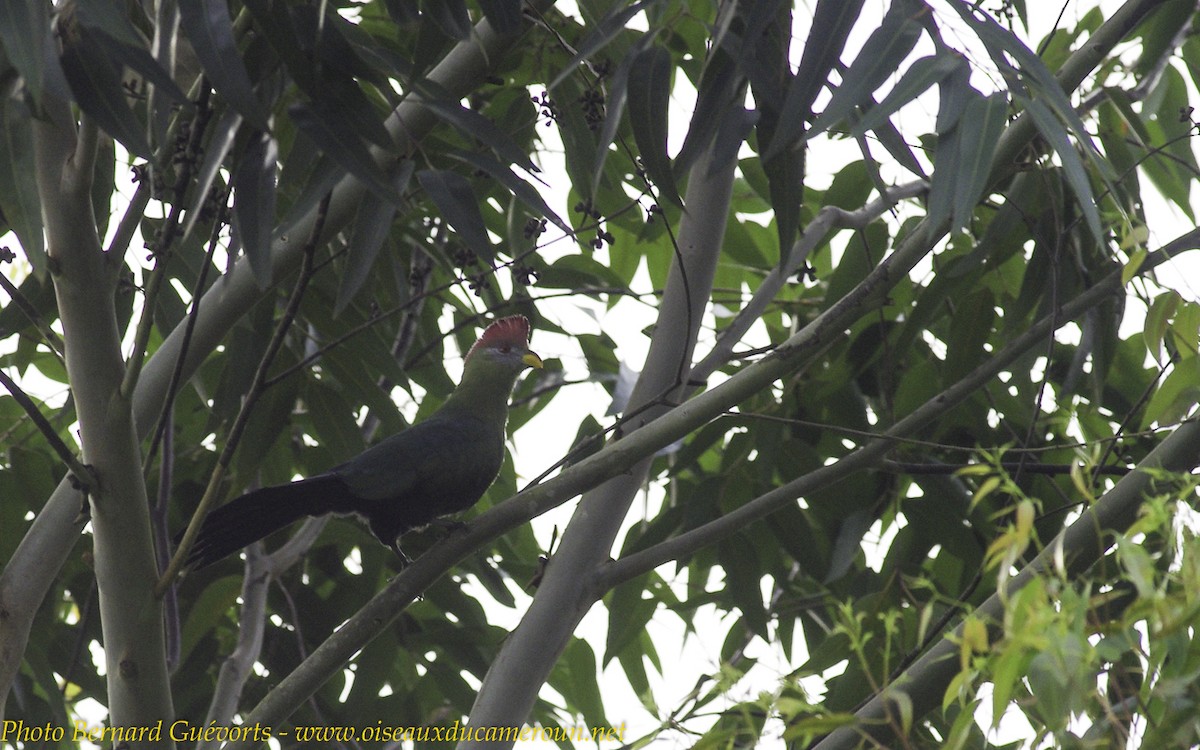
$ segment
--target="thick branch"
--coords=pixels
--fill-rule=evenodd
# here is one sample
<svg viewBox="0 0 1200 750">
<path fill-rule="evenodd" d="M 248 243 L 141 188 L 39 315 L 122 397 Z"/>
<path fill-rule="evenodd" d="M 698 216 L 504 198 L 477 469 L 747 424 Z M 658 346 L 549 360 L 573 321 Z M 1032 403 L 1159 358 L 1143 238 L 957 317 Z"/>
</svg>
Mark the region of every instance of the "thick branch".
<svg viewBox="0 0 1200 750">
<path fill-rule="evenodd" d="M 879 466 L 886 455 L 896 444 L 897 439 L 913 435 L 960 403 L 1007 368 L 1056 329 L 1077 319 L 1087 311 L 1120 293 L 1121 270 L 1117 270 L 1061 308 L 1044 317 L 965 377 L 943 392 L 932 398 L 873 440 L 836 462 L 822 467 L 771 491 L 712 521 L 665 541 L 608 564 L 596 577 L 595 586 L 605 591 L 670 561 L 680 559 L 739 531 L 754 522 L 786 506 L 797 498 L 820 490 L 858 470 Z M 1142 269 L 1146 272 L 1175 256 L 1180 251 L 1200 244 L 1200 228 L 1186 234 L 1147 257 Z"/>
<path fill-rule="evenodd" d="M 690 381 L 704 381 L 729 360 L 735 346 L 761 317 L 786 283 L 803 268 L 812 252 L 817 248 L 837 229 L 863 229 L 893 207 L 898 201 L 918 196 L 929 190 L 925 181 L 914 181 L 891 189 L 886 194 L 854 211 L 848 211 L 836 206 L 825 206 L 806 227 L 788 255 L 789 262 L 786 267 L 775 266 L 765 277 L 750 299 L 721 333 L 712 350 L 691 370 Z"/>
<path fill-rule="evenodd" d="M 514 726 L 524 723 L 540 690 L 581 619 L 597 601 L 579 585 L 607 558 L 629 507 L 647 477 L 653 453 L 645 453 L 634 467 L 584 495 L 563 535 L 559 549 L 552 558 L 528 612 L 504 644 L 484 679 L 470 716 L 473 726 Z M 646 363 L 630 398 L 629 411 L 643 410 L 630 426 L 635 430 L 669 411 L 667 403 L 683 395 L 692 353 L 717 266 L 732 190 L 735 163 L 731 160 L 714 170 L 711 152 L 691 170 L 685 201 L 687 208 L 680 225 L 678 251 L 671 268 Z M 474 746 L 468 741 L 459 747 Z"/>
<path fill-rule="evenodd" d="M 253 673 L 253 666 L 260 656 L 265 628 L 267 595 L 272 576 L 260 542 L 256 542 L 247 548 L 245 570 L 241 595 L 241 605 L 237 646 L 222 664 L 206 721 L 219 726 L 229 726 L 238 707 L 245 682 Z M 200 741 L 197 748 L 216 748 L 219 744 L 216 740 L 207 743 Z"/>
<path fill-rule="evenodd" d="M 79 421 L 84 462 L 92 466 L 100 488 L 90 496 L 96 573 L 106 662 L 110 724 L 122 726 L 151 726 L 174 719 L 166 667 L 160 604 L 151 596 L 156 572 L 147 497 L 131 406 L 120 390 L 124 368 L 112 286 L 91 206 L 92 169 L 97 132 L 85 123 L 76 140 L 74 119 L 67 103 L 44 96 L 47 118 L 34 121 L 36 176 L 48 242 L 48 251 L 66 346 L 66 366 Z M 34 550 L 44 567 L 52 566 L 57 551 Z"/>
</svg>

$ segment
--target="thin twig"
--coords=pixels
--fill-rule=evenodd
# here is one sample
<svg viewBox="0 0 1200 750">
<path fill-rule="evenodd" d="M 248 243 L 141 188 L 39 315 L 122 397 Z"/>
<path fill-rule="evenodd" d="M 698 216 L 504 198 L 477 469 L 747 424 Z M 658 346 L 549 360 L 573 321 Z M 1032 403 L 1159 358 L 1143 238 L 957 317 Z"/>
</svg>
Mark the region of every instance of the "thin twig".
<svg viewBox="0 0 1200 750">
<path fill-rule="evenodd" d="M 206 516 L 215 503 L 218 492 L 253 408 L 265 387 L 266 373 L 283 343 L 296 315 L 307 284 L 311 277 L 316 246 L 324 225 L 332 193 L 325 196 L 318 209 L 317 217 L 305 247 L 298 279 L 270 342 L 260 361 L 250 389 L 242 404 L 200 503 L 190 522 L 171 562 L 155 587 L 155 594 L 161 597 L 183 567 L 190 549 Z"/>
<path fill-rule="evenodd" d="M 229 192 L 227 189 L 223 208 L 213 220 L 207 253 L 192 294 L 192 302 L 185 328 L 184 334 L 175 363 L 162 408 L 144 463 L 147 468 L 152 461 L 167 425 L 169 416 L 174 404 L 182 378 L 182 374 L 190 343 L 199 314 L 200 305 L 209 271 L 212 266 L 223 222 L 223 215 L 228 199 Z"/>
<path fill-rule="evenodd" d="M 179 233 L 180 218 L 195 165 L 193 159 L 184 159 L 173 187 L 173 202 L 171 210 L 161 229 L 158 241 L 153 250 L 156 261 L 145 291 L 142 316 L 139 320 L 120 393 L 126 398 L 131 398 L 146 358 L 146 351 L 152 327 L 157 299 L 166 276 L 166 268 L 173 244 Z M 211 88 L 205 86 L 201 92 L 186 152 L 190 154 L 198 153 L 212 113 L 208 103 Z"/>
<path fill-rule="evenodd" d="M 63 347 L 61 339 L 50 327 L 41 316 L 33 305 L 18 288 L 4 276 L 0 274 L 0 287 L 8 294 L 10 298 L 38 330 L 49 347 L 61 364 L 64 360 Z"/>
<path fill-rule="evenodd" d="M 32 400 L 7 374 L 0 370 L 0 381 L 39 429 L 71 473 L 82 491 L 88 494 L 94 494 L 99 487 L 98 479 L 91 468 L 81 462 L 62 440 L 49 422 L 42 414 L 37 406 Z"/>
</svg>

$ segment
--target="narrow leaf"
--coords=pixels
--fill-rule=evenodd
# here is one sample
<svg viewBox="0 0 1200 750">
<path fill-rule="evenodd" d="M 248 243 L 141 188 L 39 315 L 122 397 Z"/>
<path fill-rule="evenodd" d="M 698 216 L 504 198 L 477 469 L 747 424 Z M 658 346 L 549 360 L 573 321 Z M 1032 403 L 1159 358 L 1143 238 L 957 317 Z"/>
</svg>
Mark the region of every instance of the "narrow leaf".
<svg viewBox="0 0 1200 750">
<path fill-rule="evenodd" d="M 1024 98 L 1020 101 L 1030 114 L 1038 131 L 1058 155 L 1062 163 L 1067 180 L 1070 185 L 1090 231 L 1097 243 L 1103 245 L 1104 241 L 1098 210 L 1087 173 L 1080 156 L 1071 142 L 1066 129 L 1051 110 L 1038 98 Z"/>
<path fill-rule="evenodd" d="M 564 80 L 571 75 L 582 61 L 589 59 L 625 29 L 630 19 L 658 0 L 640 0 L 630 5 L 616 10 L 592 26 L 592 30 L 569 61 L 548 85 L 547 90 L 552 92 Z"/>
<path fill-rule="evenodd" d="M 316 163 L 307 174 L 303 188 L 298 196 L 288 209 L 280 223 L 280 232 L 284 234 L 318 204 L 346 175 L 346 171 L 332 157 L 322 154 L 317 157 Z M 287 164 L 283 171 L 286 179 Z"/>
<path fill-rule="evenodd" d="M 361 288 L 369 276 L 379 252 L 388 236 L 396 210 L 395 204 L 372 194 L 366 197 L 359 206 L 348 247 L 346 272 L 340 281 L 334 311 L 335 316 L 341 313 Z M 392 184 L 397 195 L 403 193 L 414 171 L 414 163 L 407 159 Z"/>
<path fill-rule="evenodd" d="M 846 71 L 839 86 L 835 89 L 825 109 L 804 136 L 810 139 L 846 117 L 856 106 L 862 106 L 887 78 L 900 68 L 902 63 L 915 46 L 923 29 L 915 16 L 926 11 L 923 5 L 907 0 L 894 2 L 879 26 L 870 36 L 855 60 Z M 777 148 L 774 142 L 770 148 Z"/>
<path fill-rule="evenodd" d="M 495 256 L 475 194 L 467 180 L 458 174 L 443 170 L 423 170 L 418 173 L 418 180 L 435 204 L 443 217 L 454 229 L 466 245 L 483 261 L 490 264 Z"/>
<path fill-rule="evenodd" d="M 878 126 L 894 113 L 913 100 L 951 73 L 968 64 L 958 55 L 938 54 L 920 58 L 912 64 L 888 94 L 857 121 L 851 131 L 854 136 L 862 135 Z"/>
<path fill-rule="evenodd" d="M 496 152 L 503 159 L 522 168 L 531 173 L 540 171 L 527 154 L 510 136 L 502 131 L 488 118 L 455 102 L 432 100 L 425 100 L 423 104 L 437 115 L 466 134 L 476 139 Z"/>
<path fill-rule="evenodd" d="M 447 36 L 458 41 L 464 41 L 470 38 L 472 27 L 466 5 L 464 0 L 427 0 L 423 3 L 424 11 Z"/>
<path fill-rule="evenodd" d="M 723 109 L 724 113 L 720 119 L 715 137 L 709 171 L 709 177 L 726 165 L 729 160 L 736 159 L 740 149 L 759 119 L 759 112 L 745 109 L 739 105 Z"/>
<path fill-rule="evenodd" d="M 797 71 L 790 83 L 780 114 L 779 122 L 766 153 L 770 156 L 785 148 L 789 148 L 801 137 L 805 123 L 812 117 L 811 109 L 821 89 L 827 84 L 830 71 L 843 52 L 849 33 L 862 11 L 863 0 L 818 0 L 814 10 L 812 24 Z"/>
<path fill-rule="evenodd" d="M 1106 186 L 1115 176 L 1108 161 L 1100 157 L 1089 131 L 1084 125 L 1076 109 L 1054 75 L 1039 56 L 1014 34 L 1006 29 L 985 13 L 976 13 L 977 8 L 954 2 L 953 7 L 979 37 L 995 62 L 1002 67 L 1007 66 L 1006 54 L 1016 60 L 1031 88 L 1043 102 L 1074 134 L 1087 159 L 1092 163 Z M 1010 90 L 1014 97 L 1025 96 L 1026 92 L 1019 89 Z"/>
<path fill-rule="evenodd" d="M 277 145 L 274 139 L 267 133 L 259 133 L 250 139 L 234 177 L 236 197 L 234 208 L 235 216 L 244 251 L 247 256 L 259 287 L 264 289 L 271 283 L 271 242 L 275 216 Z"/>
<path fill-rule="evenodd" d="M 953 216 L 955 194 L 956 188 L 957 162 L 959 151 L 960 128 L 953 128 L 947 133 L 939 134 L 934 154 L 934 171 L 927 203 L 927 220 L 931 227 L 938 227 Z"/>
<path fill-rule="evenodd" d="M 639 54 L 630 69 L 628 87 L 628 102 L 631 126 L 646 172 L 659 190 L 661 197 L 676 205 L 683 205 L 675 185 L 670 159 L 667 153 L 668 113 L 672 66 L 671 55 L 665 48 L 654 46 Z"/>
<path fill-rule="evenodd" d="M 77 4 L 77 17 L 79 24 L 89 30 L 88 36 L 92 43 L 101 45 L 109 58 L 140 74 L 160 91 L 178 103 L 188 103 L 188 99 L 168 73 L 150 54 L 142 40 L 123 11 L 117 5 L 107 2 L 88 2 Z"/>
<path fill-rule="evenodd" d="M 389 200 L 398 201 L 398 197 L 392 193 L 386 176 L 372 157 L 366 145 L 335 116 L 329 116 L 324 111 L 309 104 L 302 103 L 289 106 L 289 113 L 300 129 L 325 153 L 329 155 L 373 192 Z"/>
<path fill-rule="evenodd" d="M 522 21 L 521 0 L 478 0 L 481 9 L 494 30 L 500 35 L 509 35 L 520 31 L 522 27 Z"/>
<path fill-rule="evenodd" d="M 7 57 L 24 79 L 26 87 L 40 97 L 44 79 L 47 74 L 46 65 L 58 63 L 47 55 L 50 25 L 48 11 L 49 5 L 39 0 L 10 0 L 0 3 L 0 42 Z"/>
<path fill-rule="evenodd" d="M 608 79 L 609 90 L 606 102 L 605 119 L 598 133 L 598 139 L 591 179 L 591 196 L 597 193 L 604 166 L 621 121 L 627 103 L 629 73 L 634 60 L 652 43 L 655 35 L 650 32 L 636 43 Z"/>
<path fill-rule="evenodd" d="M 742 84 L 744 80 L 737 66 L 725 51 L 715 48 L 706 64 L 698 88 L 696 102 L 687 133 L 675 160 L 675 168 L 679 174 L 685 173 L 699 156 L 712 144 L 718 133 L 718 128 L 728 121 L 733 110 L 745 111 L 742 105 L 745 99 Z M 723 113 L 718 118 L 714 113 Z"/>
<path fill-rule="evenodd" d="M 890 120 L 886 120 L 874 129 L 875 136 L 885 148 L 901 165 L 916 175 L 923 178 L 927 176 L 921 164 L 916 157 L 910 146 Z"/>
<path fill-rule="evenodd" d="M 31 177 L 36 171 L 35 167 L 30 114 L 27 107 L 17 99 L 6 99 L 0 106 L 0 166 L 5 170 L 0 176 L 0 212 L 17 236 L 28 260 L 39 276 L 46 270 L 46 257 L 39 198 L 36 183 Z"/>
<path fill-rule="evenodd" d="M 388 15 L 392 20 L 398 24 L 407 24 L 419 21 L 420 15 L 418 0 L 385 0 L 385 4 Z"/>
<path fill-rule="evenodd" d="M 60 60 L 67 80 L 75 100 L 83 111 L 95 120 L 99 127 L 124 145 L 129 151 L 142 158 L 149 160 L 153 156 L 142 125 L 126 102 L 126 92 L 122 82 L 120 70 L 101 52 L 102 48 L 83 27 L 76 27 L 64 45 Z"/>
<path fill-rule="evenodd" d="M 262 104 L 253 90 L 253 85 L 244 65 L 235 39 L 231 17 L 225 0 L 195 0 L 179 4 L 181 27 L 190 41 L 212 85 L 224 99 L 258 130 L 268 131 L 267 115 Z"/>
<path fill-rule="evenodd" d="M 182 232 L 182 239 L 187 240 L 200 214 L 201 207 L 206 200 L 217 175 L 224 160 L 235 140 L 242 118 L 239 112 L 230 108 L 224 113 L 206 147 L 203 161 L 197 175 L 197 180 L 192 201 L 187 212 Z"/>
<path fill-rule="evenodd" d="M 507 165 L 487 155 L 474 152 L 451 151 L 450 155 L 486 172 L 499 181 L 536 214 L 549 220 L 565 232 L 569 234 L 574 231 L 545 201 L 534 186 L 514 173 Z"/>
<path fill-rule="evenodd" d="M 958 153 L 956 167 L 953 216 L 951 226 L 952 231 L 967 225 L 976 204 L 980 198 L 991 172 L 992 157 L 1007 119 L 1008 109 L 1007 97 L 999 93 L 986 97 L 978 96 L 967 105 L 958 128 L 961 132 L 958 142 Z"/>
</svg>

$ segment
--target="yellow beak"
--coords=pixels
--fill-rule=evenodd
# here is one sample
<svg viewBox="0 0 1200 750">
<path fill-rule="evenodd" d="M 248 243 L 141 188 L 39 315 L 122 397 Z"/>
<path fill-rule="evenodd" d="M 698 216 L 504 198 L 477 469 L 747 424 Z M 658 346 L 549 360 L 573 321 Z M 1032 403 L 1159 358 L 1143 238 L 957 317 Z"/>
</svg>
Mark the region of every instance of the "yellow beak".
<svg viewBox="0 0 1200 750">
<path fill-rule="evenodd" d="M 522 361 L 529 366 L 536 369 L 543 369 L 543 362 L 539 356 L 531 351 L 522 356 Z"/>
</svg>

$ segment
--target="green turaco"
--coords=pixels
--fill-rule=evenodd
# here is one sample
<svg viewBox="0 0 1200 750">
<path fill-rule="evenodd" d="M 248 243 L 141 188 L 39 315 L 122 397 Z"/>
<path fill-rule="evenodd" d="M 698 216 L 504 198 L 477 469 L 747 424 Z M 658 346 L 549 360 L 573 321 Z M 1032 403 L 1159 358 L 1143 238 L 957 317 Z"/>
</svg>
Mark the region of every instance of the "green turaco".
<svg viewBox="0 0 1200 750">
<path fill-rule="evenodd" d="M 528 367 L 542 368 L 542 360 L 529 349 L 530 325 L 524 316 L 510 316 L 491 323 L 468 352 L 461 381 L 440 409 L 418 424 L 385 439 L 349 461 L 319 475 L 283 485 L 267 487 L 247 493 L 208 514 L 188 558 L 189 567 L 202 568 L 306 516 L 353 513 L 365 521 L 375 536 L 404 559 L 397 542 L 402 533 L 425 525 L 439 517 L 464 511 L 476 503 L 497 476 L 504 457 L 508 400 L 518 376 Z"/>
</svg>

